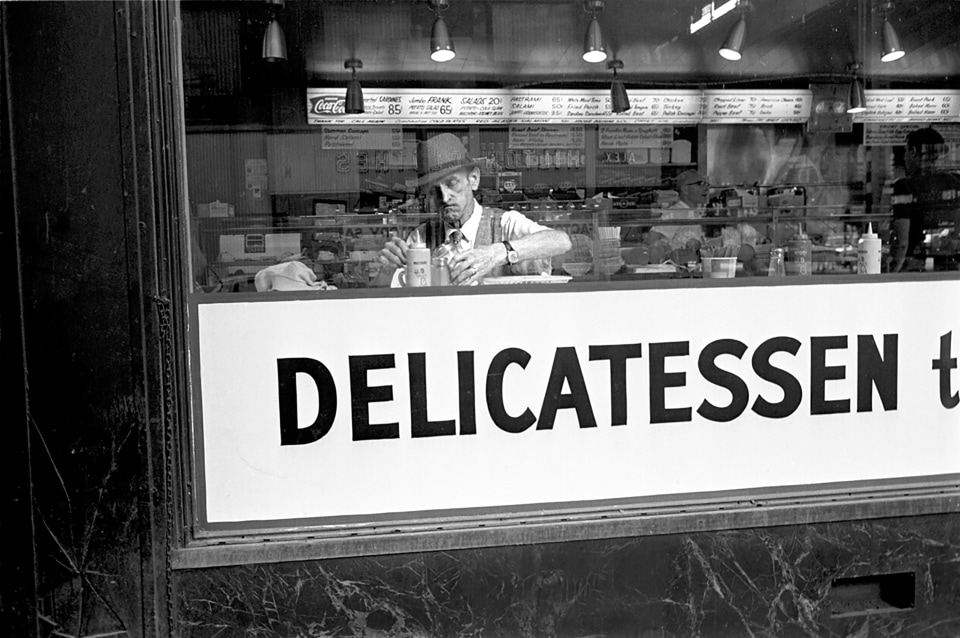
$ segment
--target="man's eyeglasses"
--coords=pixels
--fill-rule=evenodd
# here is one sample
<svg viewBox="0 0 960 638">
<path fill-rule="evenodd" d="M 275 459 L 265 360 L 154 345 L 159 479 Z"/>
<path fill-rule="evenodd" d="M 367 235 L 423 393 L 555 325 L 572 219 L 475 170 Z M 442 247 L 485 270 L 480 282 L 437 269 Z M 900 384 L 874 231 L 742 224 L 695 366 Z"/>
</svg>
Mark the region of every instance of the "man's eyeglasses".
<svg viewBox="0 0 960 638">
<path fill-rule="evenodd" d="M 710 185 L 707 181 L 703 180 L 699 180 L 697 181 L 692 182 L 688 182 L 683 186 L 702 186 L 709 187 Z"/>
</svg>

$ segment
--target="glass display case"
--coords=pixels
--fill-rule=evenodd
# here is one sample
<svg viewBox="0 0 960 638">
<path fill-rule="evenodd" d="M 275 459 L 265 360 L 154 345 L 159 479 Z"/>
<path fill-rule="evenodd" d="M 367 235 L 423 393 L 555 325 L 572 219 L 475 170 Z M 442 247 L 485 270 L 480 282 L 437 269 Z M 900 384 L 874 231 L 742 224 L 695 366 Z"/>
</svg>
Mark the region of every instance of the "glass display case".
<svg viewBox="0 0 960 638">
<path fill-rule="evenodd" d="M 780 273 L 786 276 L 849 274 L 857 273 L 857 249 L 862 235 L 870 228 L 882 240 L 884 271 L 888 250 L 890 208 L 868 212 L 854 206 L 807 206 L 803 186 L 769 189 L 734 187 L 714 188 L 710 205 L 689 219 L 673 218 L 674 191 L 649 191 L 633 196 L 613 198 L 516 200 L 493 203 L 499 208 L 516 210 L 544 225 L 568 233 L 574 246 L 569 252 L 553 258 L 553 274 L 569 276 L 573 282 L 587 282 L 672 279 L 765 277 Z M 316 281 L 335 288 L 372 288 L 389 286 L 376 254 L 391 236 L 405 237 L 418 226 L 436 220 L 431 214 L 391 209 L 371 214 L 334 214 L 309 216 L 203 217 L 193 220 L 198 247 L 205 261 L 204 271 L 196 273 L 195 281 L 203 292 L 255 292 L 255 275 L 266 267 L 297 260 L 314 274 Z M 939 238 L 957 237 L 951 221 L 925 231 L 930 245 L 927 270 L 957 269 L 960 245 Z"/>
</svg>

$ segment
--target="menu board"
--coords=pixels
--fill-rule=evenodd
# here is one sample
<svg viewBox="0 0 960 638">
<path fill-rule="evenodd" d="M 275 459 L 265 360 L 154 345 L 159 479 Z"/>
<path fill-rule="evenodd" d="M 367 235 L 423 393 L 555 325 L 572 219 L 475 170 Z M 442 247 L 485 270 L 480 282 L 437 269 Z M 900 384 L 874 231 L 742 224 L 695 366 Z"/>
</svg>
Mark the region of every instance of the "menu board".
<svg viewBox="0 0 960 638">
<path fill-rule="evenodd" d="M 573 124 L 605 121 L 627 123 L 695 123 L 700 120 L 702 93 L 697 90 L 663 91 L 629 91 L 631 110 L 618 114 L 611 113 L 609 90 L 560 91 L 524 90 L 439 89 L 428 93 L 414 89 L 364 89 L 364 114 L 347 115 L 344 111 L 344 90 L 307 88 L 307 123 L 314 125 L 345 124 L 446 124 L 450 125 L 527 123 L 532 124 Z"/>
<path fill-rule="evenodd" d="M 514 149 L 584 149 L 584 125 L 511 125 L 509 129 L 509 148 Z"/>
<path fill-rule="evenodd" d="M 599 129 L 599 137 L 598 148 L 603 149 L 661 148 L 672 146 L 673 140 L 673 127 L 669 125 L 616 125 L 600 124 Z"/>
<path fill-rule="evenodd" d="M 364 89 L 364 114 L 345 115 L 345 97 L 343 89 L 307 88 L 307 123 L 313 125 L 367 126 L 372 125 L 566 125 L 593 123 L 606 124 L 685 124 L 806 123 L 810 117 L 813 98 L 811 90 L 802 89 L 774 90 L 674 90 L 670 91 L 628 90 L 631 109 L 623 113 L 612 114 L 609 90 L 595 90 L 437 89 L 427 92 L 416 89 Z M 866 90 L 867 112 L 850 116 L 857 122 L 960 122 L 960 91 L 942 90 Z M 342 137 L 329 143 L 349 143 Z M 564 146 L 542 142 L 556 149 Z"/>
<path fill-rule="evenodd" d="M 940 122 L 960 120 L 960 91 L 942 90 L 904 91 L 900 90 L 865 90 L 867 111 L 853 116 L 855 121 L 883 122 Z"/>
<path fill-rule="evenodd" d="M 403 136 L 402 127 L 398 126 L 356 126 L 328 125 L 323 127 L 321 138 L 321 149 L 328 150 L 362 149 L 369 150 L 403 150 Z"/>
<path fill-rule="evenodd" d="M 704 90 L 704 111 L 701 123 L 767 123 L 771 122 L 790 123 L 800 123 L 808 121 L 813 94 L 808 90 L 759 91 L 748 90 Z"/>
</svg>

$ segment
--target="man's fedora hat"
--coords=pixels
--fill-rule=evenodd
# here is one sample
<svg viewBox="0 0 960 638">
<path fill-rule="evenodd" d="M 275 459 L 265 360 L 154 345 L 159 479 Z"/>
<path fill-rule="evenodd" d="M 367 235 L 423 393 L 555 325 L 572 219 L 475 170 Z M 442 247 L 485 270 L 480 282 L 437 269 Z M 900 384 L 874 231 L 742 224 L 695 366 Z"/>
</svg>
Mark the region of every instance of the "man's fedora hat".
<svg viewBox="0 0 960 638">
<path fill-rule="evenodd" d="M 479 166 L 479 161 L 470 157 L 465 147 L 456 135 L 449 133 L 441 133 L 421 143 L 418 148 L 418 169 L 420 176 L 416 184 L 420 186 L 435 182 L 461 169 L 469 169 Z"/>
</svg>

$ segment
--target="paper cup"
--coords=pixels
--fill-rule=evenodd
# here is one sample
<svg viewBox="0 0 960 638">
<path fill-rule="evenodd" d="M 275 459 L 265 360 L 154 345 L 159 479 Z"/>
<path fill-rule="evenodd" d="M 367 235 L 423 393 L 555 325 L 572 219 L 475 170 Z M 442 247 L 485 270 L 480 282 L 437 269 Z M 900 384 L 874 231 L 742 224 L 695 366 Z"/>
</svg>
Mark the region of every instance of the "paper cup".
<svg viewBox="0 0 960 638">
<path fill-rule="evenodd" d="M 702 259 L 702 270 L 704 278 L 735 278 L 737 257 L 706 257 Z"/>
</svg>

